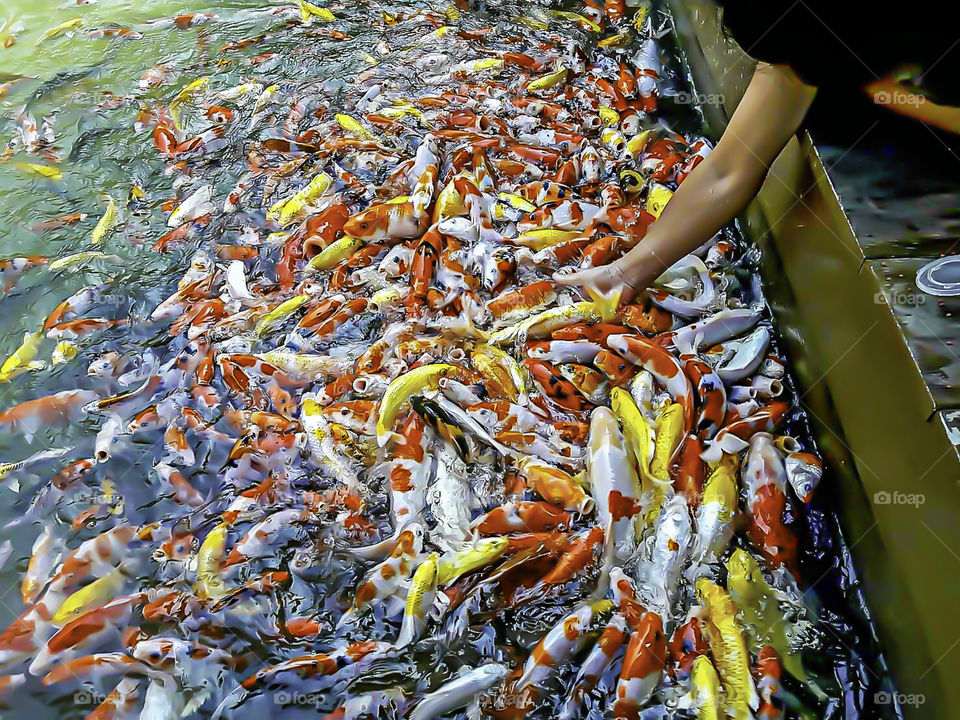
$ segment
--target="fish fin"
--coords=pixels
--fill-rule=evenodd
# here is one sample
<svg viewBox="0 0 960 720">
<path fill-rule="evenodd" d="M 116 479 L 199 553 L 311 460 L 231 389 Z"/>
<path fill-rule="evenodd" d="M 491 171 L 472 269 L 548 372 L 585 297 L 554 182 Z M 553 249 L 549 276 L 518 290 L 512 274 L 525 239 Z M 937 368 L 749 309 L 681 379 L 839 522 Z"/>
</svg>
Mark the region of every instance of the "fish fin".
<svg viewBox="0 0 960 720">
<path fill-rule="evenodd" d="M 448 595 L 444 592 L 438 592 L 435 597 L 433 604 L 429 610 L 427 615 L 430 620 L 440 623 L 443 619 L 451 606 L 451 601 Z"/>
<path fill-rule="evenodd" d="M 758 709 L 760 700 L 756 687 L 755 681 L 752 676 L 749 676 L 748 693 L 748 705 L 754 711 Z M 749 717 L 752 719 L 753 715 L 749 713 Z"/>
<path fill-rule="evenodd" d="M 471 699 L 465 710 L 468 720 L 480 720 L 482 716 L 479 700 L 479 694 L 475 694 Z"/>
<path fill-rule="evenodd" d="M 211 690 L 207 687 L 204 688 L 193 694 L 186 703 L 180 715 L 181 719 L 192 714 L 201 707 L 206 700 L 211 694 Z"/>
<path fill-rule="evenodd" d="M 697 355 L 697 352 L 703 340 L 703 332 L 695 334 L 692 338 L 687 336 L 686 334 L 678 335 L 674 338 L 674 345 L 681 355 Z"/>
<path fill-rule="evenodd" d="M 591 286 L 585 286 L 586 290 L 595 304 L 603 322 L 609 322 L 615 318 L 622 291 L 619 287 L 607 293 L 603 293 Z"/>
</svg>

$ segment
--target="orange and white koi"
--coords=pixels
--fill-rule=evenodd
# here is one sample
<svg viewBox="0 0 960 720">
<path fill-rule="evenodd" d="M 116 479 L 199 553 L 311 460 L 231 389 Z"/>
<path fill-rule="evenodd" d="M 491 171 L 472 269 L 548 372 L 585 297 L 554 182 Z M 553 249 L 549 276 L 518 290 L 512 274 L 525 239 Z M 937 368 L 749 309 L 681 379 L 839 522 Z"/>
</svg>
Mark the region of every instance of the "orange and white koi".
<svg viewBox="0 0 960 720">
<path fill-rule="evenodd" d="M 777 653 L 772 647 L 766 646 L 759 651 L 755 668 L 755 679 L 760 702 L 755 716 L 764 720 L 781 720 L 784 715 L 783 701 L 781 697 L 781 686 L 780 682 L 782 671 Z"/>
<path fill-rule="evenodd" d="M 613 714 L 615 719 L 638 718 L 640 710 L 654 692 L 659 682 L 666 663 L 666 644 L 662 620 L 657 613 L 648 611 L 642 614 L 632 631 L 626 650 L 620 675 L 617 685 Z"/>
<path fill-rule="evenodd" d="M 589 630 L 593 624 L 610 613 L 614 604 L 608 600 L 600 600 L 582 606 L 565 617 L 546 634 L 531 652 L 514 687 L 514 692 L 521 692 L 530 685 L 541 687 L 543 682 L 554 672 L 558 664 L 580 649 L 587 640 Z"/>
<path fill-rule="evenodd" d="M 545 361 L 526 358 L 523 363 L 531 378 L 539 387 L 543 394 L 564 409 L 575 411 L 583 411 L 589 407 L 589 403 L 572 382 L 563 377 L 559 370 Z"/>
<path fill-rule="evenodd" d="M 634 519 L 641 514 L 640 487 L 632 457 L 628 452 L 626 442 L 613 414 L 608 408 L 601 406 L 592 410 L 587 463 L 590 488 L 596 503 L 598 518 L 605 532 L 610 561 L 621 561 L 630 556 L 636 547 L 636 536 L 634 530 Z"/>
<path fill-rule="evenodd" d="M 596 501 L 588 495 L 584 491 L 576 482 L 573 477 L 559 468 L 533 458 L 528 457 L 519 461 L 518 466 L 520 474 L 528 487 L 550 503 L 568 511 L 574 511 L 584 514 L 590 513 L 596 505 Z"/>
<path fill-rule="evenodd" d="M 142 602 L 143 598 L 142 594 L 137 594 L 114 598 L 104 605 L 89 610 L 63 626 L 51 637 L 35 656 L 29 667 L 29 672 L 36 677 L 47 672 L 54 664 L 67 662 L 81 654 L 102 644 L 112 636 L 119 636 L 121 629 L 128 623 L 134 606 Z"/>
<path fill-rule="evenodd" d="M 710 365 L 688 350 L 681 352 L 680 360 L 685 372 L 697 394 L 697 404 L 699 412 L 696 424 L 692 429 L 704 440 L 711 440 L 723 425 L 727 407 L 726 391 L 723 381 Z"/>
<path fill-rule="evenodd" d="M 573 384 L 576 389 L 592 404 L 599 405 L 607 401 L 608 397 L 608 382 L 604 374 L 588 366 L 574 363 L 562 363 L 556 367 L 561 376 Z"/>
<path fill-rule="evenodd" d="M 533 313 L 553 303 L 557 297 L 553 284 L 547 281 L 539 281 L 514 291 L 503 294 L 492 300 L 486 306 L 488 311 L 498 320 L 504 323 L 515 323 L 528 317 Z"/>
<path fill-rule="evenodd" d="M 477 518 L 472 525 L 480 535 L 501 535 L 513 532 L 544 532 L 556 530 L 563 531 L 570 528 L 572 521 L 571 513 L 560 509 L 549 503 L 541 501 L 520 501 L 506 503 Z"/>
<path fill-rule="evenodd" d="M 769 434 L 759 431 L 751 439 L 742 474 L 742 480 L 746 496 L 749 521 L 747 536 L 773 567 L 785 567 L 799 580 L 798 540 L 795 534 L 786 523 L 784 519 L 788 510 L 786 494 L 787 477 L 783 461 Z"/>
<path fill-rule="evenodd" d="M 29 440 L 40 428 L 53 425 L 65 425 L 78 415 L 83 406 L 97 398 L 97 394 L 93 391 L 79 389 L 65 391 L 22 402 L 10 408 L 0 411 L 0 426 L 6 426 L 10 431 L 22 434 Z"/>
<path fill-rule="evenodd" d="M 585 697 L 599 682 L 604 673 L 614 664 L 621 655 L 630 635 L 626 620 L 622 614 L 614 613 L 595 644 L 580 666 L 572 688 L 558 716 L 558 720 L 571 720 L 578 716 Z"/>
<path fill-rule="evenodd" d="M 32 269 L 48 264 L 50 259 L 45 256 L 25 256 L 0 260 L 0 280 L 3 284 L 3 292 L 7 293 L 13 288 L 22 274 Z"/>
<path fill-rule="evenodd" d="M 53 571 L 60 561 L 62 556 L 63 546 L 62 540 L 54 533 L 52 528 L 49 524 L 45 524 L 42 531 L 33 544 L 30 559 L 21 584 L 21 595 L 24 605 L 30 606 L 37 598 L 50 578 Z"/>
<path fill-rule="evenodd" d="M 701 457 L 708 463 L 718 462 L 724 454 L 736 454 L 746 449 L 749 445 L 748 440 L 759 432 L 769 433 L 775 430 L 785 417 L 790 408 L 786 402 L 772 402 L 767 406 L 746 417 L 741 418 L 738 416 L 728 422 L 717 434 L 706 449 L 701 453 Z"/>
</svg>

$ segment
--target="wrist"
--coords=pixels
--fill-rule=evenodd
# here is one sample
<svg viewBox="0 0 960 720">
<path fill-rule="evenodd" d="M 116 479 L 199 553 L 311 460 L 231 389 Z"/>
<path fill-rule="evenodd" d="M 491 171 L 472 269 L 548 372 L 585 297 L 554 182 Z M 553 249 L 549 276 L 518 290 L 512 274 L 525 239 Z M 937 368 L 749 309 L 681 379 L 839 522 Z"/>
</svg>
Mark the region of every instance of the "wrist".
<svg viewBox="0 0 960 720">
<path fill-rule="evenodd" d="M 659 277 L 661 273 L 669 267 L 668 263 L 663 262 L 654 249 L 645 243 L 641 243 L 621 258 L 623 262 L 623 272 L 632 278 L 634 283 L 644 288 Z"/>
<path fill-rule="evenodd" d="M 611 270 L 618 282 L 629 287 L 634 290 L 638 290 L 636 278 L 635 274 L 621 262 L 624 259 L 622 258 L 609 265 Z"/>
<path fill-rule="evenodd" d="M 616 261 L 613 265 L 618 276 L 623 282 L 635 290 L 643 290 L 649 282 L 650 269 L 657 260 L 642 250 L 642 246 L 637 246 Z"/>
</svg>

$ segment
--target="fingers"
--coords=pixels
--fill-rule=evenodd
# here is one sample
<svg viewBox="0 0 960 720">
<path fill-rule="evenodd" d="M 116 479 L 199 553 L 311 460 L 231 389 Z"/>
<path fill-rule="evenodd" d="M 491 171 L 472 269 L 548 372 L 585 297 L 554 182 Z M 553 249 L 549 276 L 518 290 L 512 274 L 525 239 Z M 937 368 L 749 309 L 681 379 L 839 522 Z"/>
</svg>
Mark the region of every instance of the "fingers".
<svg viewBox="0 0 960 720">
<path fill-rule="evenodd" d="M 557 272 L 552 275 L 553 279 L 556 284 L 566 286 L 579 286 L 583 285 L 586 278 L 584 278 L 585 272 L 580 270 L 579 272 L 567 273 L 563 273 Z"/>
</svg>

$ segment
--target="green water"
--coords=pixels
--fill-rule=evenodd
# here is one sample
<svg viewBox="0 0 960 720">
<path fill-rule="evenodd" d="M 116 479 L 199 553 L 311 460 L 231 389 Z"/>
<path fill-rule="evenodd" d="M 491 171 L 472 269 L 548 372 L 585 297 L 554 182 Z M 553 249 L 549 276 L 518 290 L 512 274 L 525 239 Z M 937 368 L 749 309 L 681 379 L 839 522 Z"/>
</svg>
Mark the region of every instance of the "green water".
<svg viewBox="0 0 960 720">
<path fill-rule="evenodd" d="M 56 258 L 91 249 L 90 236 L 109 196 L 120 206 L 120 223 L 99 249 L 121 260 L 92 263 L 72 272 L 28 271 L 0 300 L 0 361 L 17 349 L 25 332 L 34 332 L 59 303 L 84 286 L 102 287 L 95 316 L 144 318 L 171 291 L 189 263 L 192 248 L 178 247 L 166 255 L 150 251 L 151 244 L 167 230 L 163 202 L 174 196 L 179 175 L 168 172 L 152 141 L 153 121 L 137 126 L 138 112 L 166 105 L 179 89 L 198 77 L 209 76 L 213 87 L 222 90 L 253 79 L 267 85 L 291 79 L 332 78 L 341 64 L 363 67 L 363 56 L 377 41 L 363 25 L 345 18 L 331 26 L 351 34 L 351 40 L 317 39 L 305 51 L 303 39 L 289 29 L 292 7 L 247 1 L 185 5 L 181 2 L 110 0 L 88 5 L 49 1 L 3 0 L 0 4 L 0 153 L 17 133 L 17 116 L 24 108 L 40 123 L 49 116 L 56 138 L 45 154 L 6 153 L 0 167 L 0 259 L 33 254 Z M 19 584 L 40 527 L 34 521 L 51 513 L 40 503 L 29 504 L 57 467 L 48 463 L 0 482 L 0 548 L 11 547 L 0 567 L 0 628 L 22 612 Z M 38 356 L 48 367 L 0 385 L 0 411 L 30 398 L 93 385 L 86 372 L 89 361 L 108 349 L 137 354 L 153 344 L 167 343 L 167 333 L 137 322 L 129 329 L 108 332 L 80 341 L 80 356 L 62 366 L 49 363 L 55 343 L 45 339 Z M 91 456 L 97 423 L 81 419 L 69 428 L 42 429 L 29 440 L 0 430 L 0 462 L 17 461 L 45 448 L 73 448 L 66 460 Z M 68 698 L 53 708 L 43 699 L 22 694 L 0 699 L 0 717 L 56 717 L 79 712 Z M 204 168 L 204 181 L 216 184 L 221 198 L 247 168 L 239 151 Z M 85 222 L 41 233 L 30 229 L 33 224 L 69 213 L 87 213 Z M 161 21 L 187 12 L 216 14 L 216 18 L 197 27 L 177 28 Z M 143 72 L 162 62 L 170 75 L 160 87 L 143 90 L 138 85 Z M 93 38 L 82 31 L 123 26 L 143 35 L 139 39 Z M 63 178 L 55 182 L 23 172 L 16 162 L 37 163 L 59 169 Z M 82 18 L 81 30 L 39 41 L 48 29 L 73 18 Z M 268 37 L 240 50 L 220 51 L 224 44 L 266 33 Z M 268 52 L 280 52 L 276 63 L 252 66 L 249 59 Z M 127 201 L 134 184 L 146 192 L 138 204 Z M 9 83 L 11 74 L 26 77 Z M 142 496 L 130 506 L 150 501 Z M 286 15 L 270 13 L 280 7 Z M 12 35 L 12 45 L 1 46 Z"/>
<path fill-rule="evenodd" d="M 337 40 L 321 35 L 306 42 L 292 5 L 271 5 L 252 0 L 186 5 L 181 2 L 105 0 L 89 5 L 43 0 L 0 0 L 0 153 L 18 133 L 18 116 L 24 108 L 40 124 L 49 116 L 56 138 L 45 154 L 5 153 L 0 171 L 0 259 L 32 254 L 56 258 L 91 249 L 90 235 L 110 196 L 120 208 L 120 223 L 99 249 L 121 260 L 92 263 L 72 272 L 28 271 L 0 300 L 0 360 L 20 346 L 24 332 L 34 332 L 60 302 L 87 285 L 101 288 L 93 316 L 140 318 L 131 327 L 99 334 L 80 342 L 80 355 L 65 365 L 51 365 L 52 340 L 43 341 L 38 357 L 47 367 L 0 385 L 0 411 L 30 399 L 62 391 L 95 386 L 86 373 L 90 360 L 109 350 L 137 355 L 169 340 L 166 330 L 141 322 L 174 288 L 190 261 L 193 247 L 176 247 L 164 255 L 149 248 L 167 229 L 163 202 L 176 195 L 179 173 L 169 171 L 152 143 L 153 120 L 137 125 L 138 114 L 166 106 L 182 87 L 199 77 L 210 77 L 213 89 L 226 89 L 251 80 L 266 85 L 332 79 L 367 66 L 364 57 L 381 40 L 356 13 L 332 3 L 339 20 L 329 26 L 351 37 Z M 6 627 L 21 613 L 20 582 L 40 527 L 36 522 L 56 512 L 62 524 L 85 508 L 45 506 L 42 490 L 59 466 L 54 460 L 0 481 L 0 627 Z M 43 428 L 29 439 L 0 430 L 0 462 L 15 462 L 47 448 L 70 448 L 64 461 L 91 456 L 98 422 L 82 418 L 68 428 Z M 66 694 L 51 703 L 50 696 L 21 691 L 0 699 L 0 718 L 81 717 L 93 707 Z M 247 169 L 242 141 L 264 129 L 244 126 L 227 151 L 208 164 L 199 162 L 204 181 L 214 184 L 222 198 Z M 69 213 L 87 213 L 85 222 L 39 233 L 30 226 Z M 57 167 L 63 178 L 55 182 L 31 175 L 14 165 L 18 161 Z M 218 16 L 200 26 L 181 28 L 164 21 L 180 14 L 208 12 Z M 141 75 L 160 62 L 169 75 L 160 87 L 140 89 Z M 136 39 L 90 37 L 83 31 L 122 26 L 142 35 Z M 81 29 L 40 42 L 45 31 L 75 17 L 83 19 Z M 153 500 L 146 482 L 141 495 L 127 498 L 126 513 L 133 517 Z M 114 480 L 148 472 L 134 463 L 110 471 Z M 225 44 L 260 35 L 267 36 L 240 50 L 222 49 Z M 252 64 L 249 59 L 271 52 L 279 53 L 274 62 Z M 266 123 L 277 126 L 286 114 L 286 104 L 277 103 L 277 115 Z M 132 186 L 144 189 L 145 197 L 137 203 L 128 202 Z M 187 135 L 209 124 L 187 123 Z M 11 74 L 26 76 L 9 84 Z M 1 47 L 11 34 L 12 46 Z"/>
</svg>

